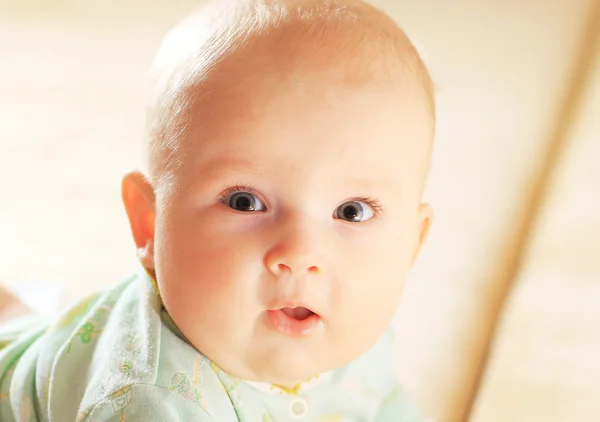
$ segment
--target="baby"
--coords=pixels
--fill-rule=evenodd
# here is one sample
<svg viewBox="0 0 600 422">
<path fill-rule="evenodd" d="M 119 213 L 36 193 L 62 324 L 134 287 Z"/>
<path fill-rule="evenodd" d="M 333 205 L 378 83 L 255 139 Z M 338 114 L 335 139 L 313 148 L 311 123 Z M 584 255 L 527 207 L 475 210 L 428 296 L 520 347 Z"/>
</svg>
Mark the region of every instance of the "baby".
<svg viewBox="0 0 600 422">
<path fill-rule="evenodd" d="M 431 80 L 409 39 L 385 14 L 359 0 L 236 0 L 211 2 L 167 34 L 151 71 L 148 107 L 148 173 L 127 173 L 121 189 L 141 265 L 135 276 L 66 310 L 55 322 L 30 324 L 30 330 L 17 330 L 0 353 L 0 421 L 240 421 L 257 422 L 280 421 L 422 421 L 394 380 L 389 324 L 397 308 L 405 280 L 427 234 L 432 218 L 432 208 L 421 200 L 434 131 L 434 108 Z"/>
</svg>

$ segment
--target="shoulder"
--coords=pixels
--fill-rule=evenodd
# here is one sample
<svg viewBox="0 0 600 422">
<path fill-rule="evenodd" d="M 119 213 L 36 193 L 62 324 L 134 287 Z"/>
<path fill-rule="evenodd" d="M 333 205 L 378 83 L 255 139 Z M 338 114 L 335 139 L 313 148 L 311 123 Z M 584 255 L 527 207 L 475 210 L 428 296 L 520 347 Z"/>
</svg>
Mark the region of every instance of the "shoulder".
<svg viewBox="0 0 600 422">
<path fill-rule="evenodd" d="M 401 387 L 394 374 L 394 335 L 392 330 L 388 329 L 368 352 L 339 371 L 336 385 L 347 394 L 353 393 L 354 400 L 368 415 L 368 419 L 378 422 L 426 422 L 419 416 L 419 412 L 406 390 Z"/>
<path fill-rule="evenodd" d="M 211 421 L 225 422 L 238 420 L 235 404 L 229 391 L 236 386 L 227 384 L 219 368 L 202 355 L 181 341 L 168 330 L 162 330 L 160 344 L 155 346 L 159 357 L 152 369 L 153 376 L 149 378 L 135 377 L 139 381 L 126 384 L 120 387 L 113 382 L 110 390 L 96 391 L 102 395 L 88 395 L 87 399 L 96 398 L 92 401 L 84 400 L 86 410 L 80 414 L 78 420 L 87 422 L 122 421 L 161 421 L 178 420 Z M 142 363 L 138 360 L 132 360 L 129 367 L 122 369 L 133 373 L 136 366 Z M 119 375 L 113 373 L 109 378 L 114 379 Z"/>
<path fill-rule="evenodd" d="M 375 422 L 433 422 L 427 419 L 424 419 L 418 409 L 405 390 L 404 390 L 397 384 L 382 401 L 377 413 L 375 420 Z"/>
<path fill-rule="evenodd" d="M 144 292 L 142 279 L 137 275 L 117 284 L 105 292 L 88 297 L 66 310 L 49 328 L 39 340 L 39 354 L 36 359 L 36 383 L 42 386 L 38 399 L 41 405 L 41 412 L 50 414 L 58 420 L 73 420 L 80 409 L 88 408 L 104 400 L 116 391 L 133 384 L 152 384 L 154 380 L 153 370 L 157 359 L 156 352 L 159 339 L 160 322 L 153 307 L 155 300 Z"/>
<path fill-rule="evenodd" d="M 371 395 L 377 397 L 386 397 L 396 387 L 396 380 L 394 376 L 394 362 L 393 333 L 390 328 L 383 333 L 375 344 L 363 355 L 349 364 L 340 371 L 345 375 L 341 378 L 352 384 L 358 384 Z"/>
<path fill-rule="evenodd" d="M 73 365 L 86 360 L 86 385 L 79 401 L 80 409 L 88 409 L 79 414 L 79 420 L 92 421 L 117 421 L 215 420 L 222 421 L 237 420 L 231 402 L 211 362 L 186 342 L 170 325 L 164 323 L 168 319 L 157 291 L 143 273 L 137 277 L 137 282 L 126 286 L 116 299 L 97 303 L 80 323 L 78 334 L 90 335 L 83 340 L 80 335 L 73 337 L 70 349 L 66 348 L 56 361 L 60 365 L 61 359 L 74 362 L 61 367 L 66 371 L 54 371 L 61 374 L 64 385 L 68 381 L 66 375 L 73 374 Z"/>
</svg>

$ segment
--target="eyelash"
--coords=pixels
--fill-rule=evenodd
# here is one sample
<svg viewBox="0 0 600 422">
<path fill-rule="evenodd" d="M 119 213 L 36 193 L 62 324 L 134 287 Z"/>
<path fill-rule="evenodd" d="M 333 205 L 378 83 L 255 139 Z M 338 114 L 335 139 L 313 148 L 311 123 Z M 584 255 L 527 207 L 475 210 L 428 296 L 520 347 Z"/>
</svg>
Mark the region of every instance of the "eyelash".
<svg viewBox="0 0 600 422">
<path fill-rule="evenodd" d="M 226 187 L 223 192 L 219 194 L 217 198 L 219 202 L 223 202 L 229 197 L 235 193 L 240 192 L 246 192 L 256 196 L 267 206 L 268 204 L 259 192 L 253 187 L 249 185 L 239 184 L 234 184 Z"/>
<path fill-rule="evenodd" d="M 368 197 L 355 197 L 343 202 L 345 203 L 350 202 L 361 202 L 367 204 L 373 211 L 375 217 L 380 217 L 383 213 L 383 207 L 380 203 L 376 198 Z"/>
<path fill-rule="evenodd" d="M 238 184 L 234 184 L 226 187 L 223 192 L 219 194 L 217 198 L 218 202 L 225 202 L 225 200 L 235 193 L 240 192 L 246 192 L 258 197 L 261 202 L 268 208 L 268 203 L 256 189 L 250 185 Z M 384 212 L 383 207 L 377 199 L 372 197 L 353 197 L 341 203 L 340 205 L 349 202 L 362 202 L 369 206 L 373 211 L 375 217 L 380 217 Z"/>
</svg>

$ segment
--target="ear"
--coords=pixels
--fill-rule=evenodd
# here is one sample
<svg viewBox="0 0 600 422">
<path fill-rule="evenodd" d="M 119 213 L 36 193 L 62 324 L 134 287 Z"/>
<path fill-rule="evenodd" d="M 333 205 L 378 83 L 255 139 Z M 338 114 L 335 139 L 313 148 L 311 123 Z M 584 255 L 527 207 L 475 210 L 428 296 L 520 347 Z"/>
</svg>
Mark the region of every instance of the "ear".
<svg viewBox="0 0 600 422">
<path fill-rule="evenodd" d="M 135 171 L 126 174 L 122 181 L 122 198 L 127 213 L 136 247 L 138 259 L 147 270 L 153 271 L 155 267 L 154 262 L 154 244 L 155 222 L 155 196 L 153 187 L 145 176 L 139 172 Z"/>
<path fill-rule="evenodd" d="M 419 205 L 418 216 L 418 237 L 417 241 L 411 262 L 411 268 L 417 259 L 428 236 L 433 219 L 434 214 L 433 209 L 430 204 L 426 203 L 422 203 Z"/>
</svg>

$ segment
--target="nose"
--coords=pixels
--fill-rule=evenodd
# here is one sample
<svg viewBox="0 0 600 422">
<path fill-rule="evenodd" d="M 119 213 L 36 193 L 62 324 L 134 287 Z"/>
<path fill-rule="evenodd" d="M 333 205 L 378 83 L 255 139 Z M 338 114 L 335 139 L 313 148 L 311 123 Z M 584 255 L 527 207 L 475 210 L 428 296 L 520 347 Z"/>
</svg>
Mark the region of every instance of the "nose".
<svg viewBox="0 0 600 422">
<path fill-rule="evenodd" d="M 279 231 L 280 235 L 265 255 L 264 260 L 265 265 L 270 272 L 277 276 L 288 274 L 293 275 L 300 275 L 306 273 L 320 274 L 323 270 L 323 266 L 321 254 L 319 252 L 319 246 L 317 236 L 304 228 L 296 226 L 285 230 Z"/>
</svg>

